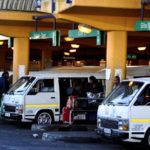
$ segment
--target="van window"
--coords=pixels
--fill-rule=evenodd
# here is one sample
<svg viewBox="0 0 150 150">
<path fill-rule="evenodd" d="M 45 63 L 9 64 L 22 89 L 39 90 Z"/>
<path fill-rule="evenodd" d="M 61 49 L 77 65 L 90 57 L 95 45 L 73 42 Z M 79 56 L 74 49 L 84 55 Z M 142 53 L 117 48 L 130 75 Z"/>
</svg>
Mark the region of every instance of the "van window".
<svg viewBox="0 0 150 150">
<path fill-rule="evenodd" d="M 54 80 L 52 79 L 41 79 L 43 80 L 38 80 L 34 86 L 32 87 L 38 90 L 36 91 L 38 92 L 54 92 Z"/>
<path fill-rule="evenodd" d="M 123 82 L 115 89 L 114 90 L 106 99 L 105 104 L 114 105 L 129 105 L 132 100 L 137 93 L 139 91 L 143 84 L 142 82 L 124 81 L 126 82 Z"/>
<path fill-rule="evenodd" d="M 146 105 L 150 106 L 150 85 L 147 85 L 143 90 L 137 99 L 137 102 L 136 100 L 135 105 Z"/>
</svg>

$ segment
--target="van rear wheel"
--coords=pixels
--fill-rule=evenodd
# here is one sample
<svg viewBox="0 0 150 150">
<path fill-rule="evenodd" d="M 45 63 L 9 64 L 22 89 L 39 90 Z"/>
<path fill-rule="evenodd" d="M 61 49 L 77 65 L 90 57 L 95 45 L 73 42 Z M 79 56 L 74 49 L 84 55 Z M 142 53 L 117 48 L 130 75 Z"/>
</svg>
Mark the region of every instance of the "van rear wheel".
<svg viewBox="0 0 150 150">
<path fill-rule="evenodd" d="M 51 125 L 52 123 L 52 118 L 51 114 L 50 114 L 47 112 L 42 112 L 38 114 L 36 118 L 36 120 L 37 124 L 42 125 Z"/>
</svg>

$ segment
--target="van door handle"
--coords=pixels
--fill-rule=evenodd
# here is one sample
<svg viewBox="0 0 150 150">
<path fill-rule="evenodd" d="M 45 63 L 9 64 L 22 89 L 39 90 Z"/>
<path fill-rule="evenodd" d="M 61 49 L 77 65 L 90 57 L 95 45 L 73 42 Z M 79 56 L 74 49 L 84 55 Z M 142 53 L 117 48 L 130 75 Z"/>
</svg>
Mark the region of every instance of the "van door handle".
<svg viewBox="0 0 150 150">
<path fill-rule="evenodd" d="M 55 97 L 51 97 L 51 99 L 55 99 Z"/>
</svg>

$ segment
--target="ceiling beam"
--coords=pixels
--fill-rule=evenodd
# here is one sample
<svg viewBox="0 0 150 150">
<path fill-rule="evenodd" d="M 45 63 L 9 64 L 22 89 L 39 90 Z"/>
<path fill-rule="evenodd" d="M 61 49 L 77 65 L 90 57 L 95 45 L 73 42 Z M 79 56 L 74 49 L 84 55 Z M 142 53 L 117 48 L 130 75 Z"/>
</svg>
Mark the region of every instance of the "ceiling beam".
<svg viewBox="0 0 150 150">
<path fill-rule="evenodd" d="M 91 0 L 93 1 L 89 0 L 86 0 L 86 2 L 83 0 L 74 0 L 73 2 L 73 6 L 78 6 L 93 7 L 101 7 L 114 8 L 133 9 L 139 9 L 141 6 L 141 0 L 113 0 L 113 3 L 112 0 Z"/>
</svg>

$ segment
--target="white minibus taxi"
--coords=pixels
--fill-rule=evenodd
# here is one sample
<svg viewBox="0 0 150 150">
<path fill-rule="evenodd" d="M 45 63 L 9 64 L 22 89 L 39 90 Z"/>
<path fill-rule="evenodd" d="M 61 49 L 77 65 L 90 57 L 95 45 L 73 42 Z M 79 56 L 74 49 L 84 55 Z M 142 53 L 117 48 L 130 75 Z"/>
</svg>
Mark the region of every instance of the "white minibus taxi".
<svg viewBox="0 0 150 150">
<path fill-rule="evenodd" d="M 80 90 L 78 87 L 79 93 L 88 81 L 89 76 L 92 75 L 99 79 L 98 81 L 103 83 L 104 85 L 104 76 L 101 76 L 100 73 L 96 73 L 95 70 L 88 68 L 73 68 L 69 69 L 62 69 L 43 72 L 33 72 L 29 75 L 27 76 L 23 76 L 18 80 L 17 81 L 4 96 L 2 102 L 2 106 L 1 104 L 2 110 L 1 115 L 6 118 L 17 119 L 23 121 L 23 122 L 36 120 L 38 124 L 51 124 L 52 122 L 56 122 L 60 121 L 60 118 L 62 109 L 66 104 L 66 102 L 68 98 L 68 96 L 72 94 L 73 86 L 74 82 L 78 83 Z"/>
<path fill-rule="evenodd" d="M 150 147 L 150 77 L 140 78 L 126 80 L 121 82 L 120 85 L 109 94 L 98 108 L 97 115 L 97 133 L 101 136 L 112 138 L 118 138 L 122 140 L 122 141 L 133 142 L 139 142 L 144 141 L 145 144 L 149 147 Z"/>
</svg>

